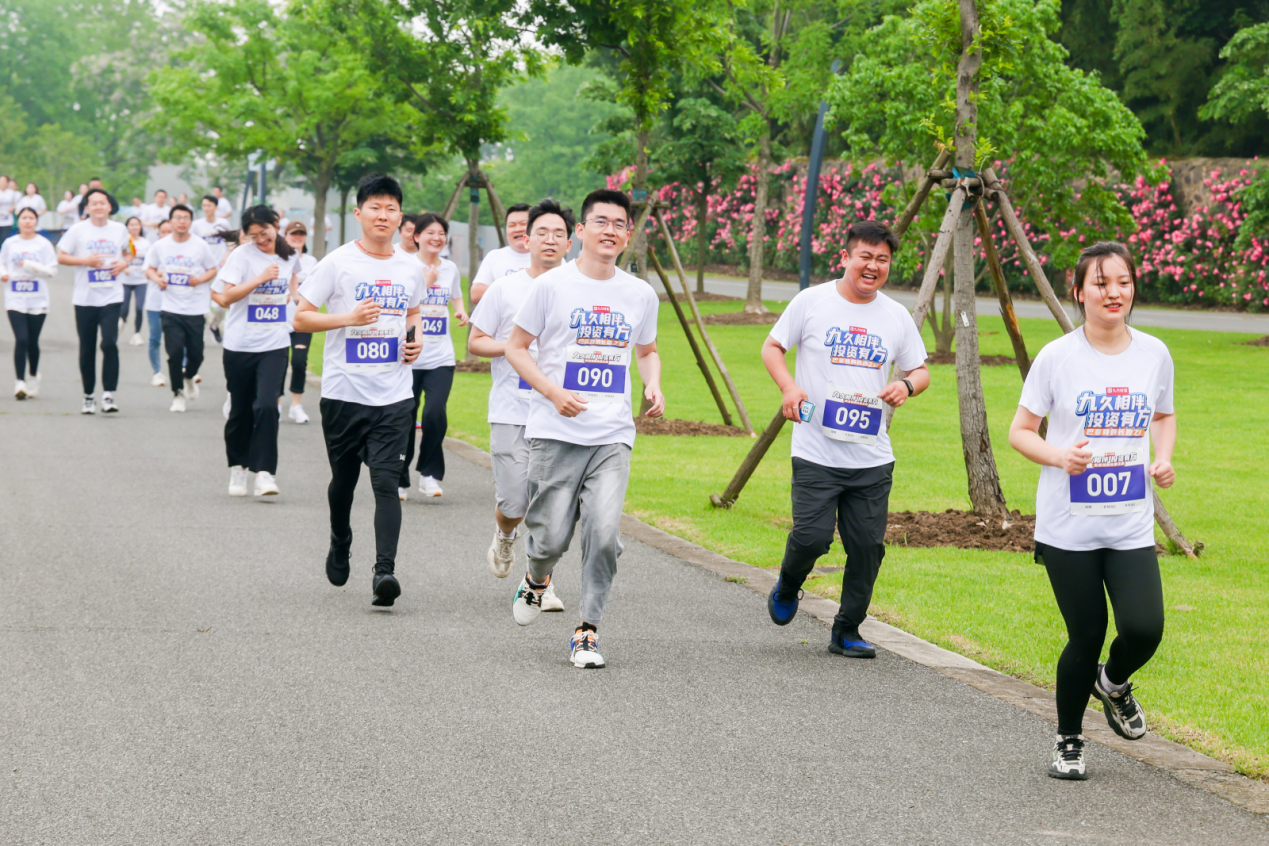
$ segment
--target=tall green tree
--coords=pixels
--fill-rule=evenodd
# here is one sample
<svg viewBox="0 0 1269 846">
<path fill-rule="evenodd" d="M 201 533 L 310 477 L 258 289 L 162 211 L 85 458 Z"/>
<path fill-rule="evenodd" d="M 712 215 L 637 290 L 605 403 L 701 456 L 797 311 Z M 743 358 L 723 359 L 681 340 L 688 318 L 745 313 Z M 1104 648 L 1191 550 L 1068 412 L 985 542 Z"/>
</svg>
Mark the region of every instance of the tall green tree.
<svg viewBox="0 0 1269 846">
<path fill-rule="evenodd" d="M 408 134 L 412 113 L 400 106 L 386 89 L 370 58 L 326 27 L 319 7 L 298 1 L 279 7 L 264 0 L 231 0 L 227 2 L 203 2 L 191 8 L 186 20 L 187 29 L 198 36 L 192 45 L 176 53 L 178 65 L 155 72 L 150 87 L 160 110 L 153 123 L 173 136 L 172 155 L 207 151 L 238 162 L 259 151 L 302 173 L 315 194 L 315 220 L 323 220 L 328 195 L 342 161 L 365 142 L 388 131 L 403 138 Z M 312 234 L 314 254 L 320 258 L 325 252 L 325 230 L 318 225 Z"/>
</svg>

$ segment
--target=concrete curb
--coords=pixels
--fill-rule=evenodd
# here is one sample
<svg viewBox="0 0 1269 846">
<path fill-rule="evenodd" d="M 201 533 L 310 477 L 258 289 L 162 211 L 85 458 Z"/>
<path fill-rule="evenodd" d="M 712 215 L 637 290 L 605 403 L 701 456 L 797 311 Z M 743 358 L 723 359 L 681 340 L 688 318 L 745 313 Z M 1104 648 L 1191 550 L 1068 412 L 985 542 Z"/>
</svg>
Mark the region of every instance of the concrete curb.
<svg viewBox="0 0 1269 846">
<path fill-rule="evenodd" d="M 1107 727 L 1103 713 L 1089 709 L 1086 715 L 1084 736 L 1144 763 L 1154 766 L 1256 814 L 1269 814 L 1269 785 L 1236 773 L 1233 766 L 1151 733 L 1138 741 L 1126 741 Z M 1054 693 L 1004 674 L 871 617 L 861 627 L 861 632 L 869 641 L 886 650 L 966 684 L 997 699 L 1015 705 L 1056 725 L 1057 717 Z M 739 562 L 651 526 L 623 512 L 620 530 L 627 536 L 766 596 L 775 584 L 777 573 Z M 840 604 L 818 596 L 806 596 L 799 605 L 799 611 L 831 626 Z M 456 455 L 487 469 L 493 467 L 488 452 L 448 436 L 443 445 Z"/>
</svg>

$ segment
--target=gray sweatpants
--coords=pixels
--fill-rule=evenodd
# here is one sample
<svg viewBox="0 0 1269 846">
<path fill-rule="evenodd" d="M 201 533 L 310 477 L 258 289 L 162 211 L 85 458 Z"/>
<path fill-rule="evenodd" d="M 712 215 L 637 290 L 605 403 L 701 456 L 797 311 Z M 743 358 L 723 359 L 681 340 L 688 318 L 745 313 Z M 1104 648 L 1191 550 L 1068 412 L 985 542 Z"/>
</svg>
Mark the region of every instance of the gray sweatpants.
<svg viewBox="0 0 1269 846">
<path fill-rule="evenodd" d="M 528 469 L 530 449 L 529 443 L 524 436 L 525 426 L 511 424 L 491 423 L 490 449 L 495 490 L 496 507 L 505 518 L 517 519 L 525 517 L 528 501 Z"/>
<path fill-rule="evenodd" d="M 631 448 L 621 443 L 585 446 L 549 439 L 532 439 L 530 443 L 528 481 L 529 499 L 525 522 L 528 533 L 526 545 L 530 576 L 537 583 L 544 581 L 570 546 L 576 524 L 580 519 L 582 535 L 581 621 L 599 627 L 621 552 L 620 522 L 629 475 Z"/>
</svg>

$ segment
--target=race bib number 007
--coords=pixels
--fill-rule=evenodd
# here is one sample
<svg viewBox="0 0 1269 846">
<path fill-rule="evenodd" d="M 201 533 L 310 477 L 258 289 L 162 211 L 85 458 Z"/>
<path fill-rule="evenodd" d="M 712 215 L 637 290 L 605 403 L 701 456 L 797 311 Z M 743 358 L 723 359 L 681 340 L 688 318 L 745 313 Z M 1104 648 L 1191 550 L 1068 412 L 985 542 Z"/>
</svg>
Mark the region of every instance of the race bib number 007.
<svg viewBox="0 0 1269 846">
<path fill-rule="evenodd" d="M 857 391 L 830 385 L 830 390 L 823 407 L 822 428 L 826 437 L 843 442 L 875 445 L 884 417 L 883 403 L 875 393 Z"/>
<path fill-rule="evenodd" d="M 1076 516 L 1121 514 L 1145 511 L 1147 491 L 1145 465 L 1137 462 L 1137 454 L 1105 456 L 1100 462 L 1096 457 L 1083 473 L 1069 477 L 1069 486 L 1072 515 Z"/>
<path fill-rule="evenodd" d="M 627 366 L 625 349 L 611 347 L 598 349 L 572 345 L 567 350 L 563 388 L 574 392 L 589 403 L 619 403 L 625 400 Z"/>
</svg>

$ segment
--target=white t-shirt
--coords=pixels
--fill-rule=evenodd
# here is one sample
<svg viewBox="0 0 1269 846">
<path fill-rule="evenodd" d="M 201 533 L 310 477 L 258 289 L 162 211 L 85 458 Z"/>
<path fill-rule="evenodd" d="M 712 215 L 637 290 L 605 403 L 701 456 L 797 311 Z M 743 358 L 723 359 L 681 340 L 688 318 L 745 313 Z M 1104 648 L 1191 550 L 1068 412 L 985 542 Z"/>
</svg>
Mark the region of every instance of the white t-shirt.
<svg viewBox="0 0 1269 846">
<path fill-rule="evenodd" d="M 192 222 L 190 229 L 191 234 L 201 238 L 210 247 L 218 265 L 225 260 L 225 256 L 228 250 L 228 246 L 222 234 L 231 230 L 230 226 L 221 219 L 210 223 L 204 217 Z"/>
<path fill-rule="evenodd" d="M 524 304 L 534 280 L 525 269 L 497 280 L 486 291 L 472 313 L 471 324 L 495 340 L 504 342 L 509 339 L 516 315 Z M 491 359 L 492 383 L 488 404 L 488 422 L 517 425 L 526 425 L 528 416 L 530 388 L 502 355 Z M 536 356 L 536 343 L 529 348 Z"/>
<path fill-rule="evenodd" d="M 498 279 L 530 267 L 530 255 L 527 251 L 520 253 L 508 246 L 490 251 L 483 259 L 474 278 L 472 285 L 489 285 Z"/>
<path fill-rule="evenodd" d="M 216 217 L 227 221 L 233 215 L 233 206 L 227 198 L 222 196 L 217 201 Z"/>
<path fill-rule="evenodd" d="M 47 206 L 46 202 L 40 194 L 28 195 L 23 194 L 16 204 L 14 210 L 15 212 L 24 208 L 31 208 L 37 212 L 37 214 L 42 215 L 47 211 Z"/>
<path fill-rule="evenodd" d="M 12 226 L 15 224 L 14 213 L 16 209 L 16 205 L 23 195 L 21 191 L 10 188 L 0 191 L 0 226 Z"/>
<path fill-rule="evenodd" d="M 169 218 L 171 209 L 167 206 L 161 206 L 151 203 L 142 205 L 137 216 L 141 219 L 143 226 L 143 234 L 153 242 L 158 240 L 158 225 Z"/>
<path fill-rule="evenodd" d="M 230 305 L 225 320 L 223 348 L 236 352 L 264 352 L 290 346 L 289 308 L 289 284 L 299 265 L 298 254 L 286 259 L 260 251 L 252 241 L 233 250 L 212 285 L 212 290 L 222 294 L 228 286 L 243 284 L 265 271 L 271 263 L 279 266 L 277 278 L 256 287 L 250 294 Z"/>
<path fill-rule="evenodd" d="M 793 425 L 791 455 L 825 467 L 851 469 L 877 467 L 895 461 L 885 423 L 886 404 L 876 396 L 883 390 L 893 361 L 907 373 L 923 364 L 927 355 L 918 329 L 906 309 L 880 291 L 868 304 L 852 304 L 839 293 L 835 281 L 804 290 L 794 297 L 768 335 L 787 350 L 797 347 L 795 380 L 815 406 L 812 421 Z"/>
<path fill-rule="evenodd" d="M 18 268 L 18 262 L 29 261 L 57 270 L 57 253 L 51 242 L 38 234 L 30 239 L 24 239 L 19 235 L 12 235 L 0 245 L 0 265 L 10 278 L 5 287 L 5 310 L 35 314 L 46 313 L 49 307 L 49 293 L 48 278 L 30 268 Z"/>
<path fill-rule="evenodd" d="M 423 350 L 412 365 L 413 370 L 430 369 L 455 365 L 456 358 L 450 332 L 452 320 L 449 304 L 453 300 L 462 301 L 460 273 L 455 263 L 441 258 L 435 286 L 427 288 L 424 296 L 420 301 L 420 315 L 423 327 Z M 416 254 L 412 260 L 419 261 Z"/>
<path fill-rule="evenodd" d="M 59 240 L 57 248 L 73 257 L 84 258 L 94 255 L 103 255 L 107 261 L 115 258 L 126 257 L 125 253 L 130 237 L 126 227 L 117 221 L 107 220 L 103 226 L 97 227 L 88 219 L 75 224 Z M 112 276 L 107 267 L 96 268 L 86 265 L 75 266 L 75 278 L 72 301 L 74 305 L 98 307 L 123 301 L 122 273 L 119 277 Z"/>
<path fill-rule="evenodd" d="M 68 229 L 79 221 L 79 202 L 81 198 L 76 197 L 69 200 L 60 201 L 57 207 L 57 211 L 60 216 L 61 229 Z"/>
<path fill-rule="evenodd" d="M 1046 442 L 1063 449 L 1086 439 L 1094 459 L 1082 475 L 1071 476 L 1058 467 L 1042 466 L 1037 492 L 1035 541 L 1073 552 L 1105 548 L 1123 550 L 1154 546 L 1154 511 L 1150 475 L 1150 424 L 1155 413 L 1173 414 L 1173 363 L 1164 342 L 1129 327 L 1133 343 L 1120 355 L 1105 355 L 1091 348 L 1081 327 L 1046 345 L 1034 359 L 1018 404 L 1039 417 L 1050 416 Z"/>
<path fill-rule="evenodd" d="M 217 267 L 217 261 L 210 248 L 202 239 L 191 235 L 183 242 L 178 243 L 172 234 L 161 239 L 149 248 L 145 261 L 145 267 L 154 268 L 167 277 L 168 283 L 162 294 L 161 312 L 193 316 L 206 314 L 210 307 L 210 283 L 193 286 L 189 284 L 189 279 Z"/>
<path fill-rule="evenodd" d="M 306 252 L 301 254 L 297 258 L 297 264 L 295 272 L 298 277 L 300 282 L 303 282 L 318 264 L 317 258 Z"/>
<path fill-rule="evenodd" d="M 589 401 L 586 410 L 571 419 L 560 415 L 550 401 L 536 392 L 530 397 L 526 437 L 552 439 L 580 445 L 623 443 L 633 447 L 635 432 L 632 410 L 629 366 L 634 362 L 636 344 L 653 344 L 657 333 L 658 297 L 647 283 L 617 268 L 613 278 L 599 281 L 583 275 L 572 261 L 537 276 L 513 322 L 537 338 L 539 367 L 547 378 Z"/>
<path fill-rule="evenodd" d="M 300 287 L 300 296 L 316 307 L 326 306 L 329 314 L 348 314 L 363 299 L 374 297 L 383 309 L 376 323 L 365 326 L 340 328 L 326 332 L 321 394 L 325 398 L 371 406 L 384 406 L 412 398 L 412 377 L 409 369 L 401 364 L 407 310 L 418 307 L 423 287 L 423 267 L 417 259 L 395 253 L 388 259 L 377 259 L 367 255 L 353 242 L 333 250 L 322 259 Z"/>
<path fill-rule="evenodd" d="M 122 280 L 126 286 L 153 285 L 153 290 L 158 291 L 157 285 L 149 281 L 145 275 L 144 262 L 151 242 L 143 236 L 130 239 L 136 254 L 131 258 L 129 267 Z M 147 297 L 153 292 L 147 289 Z M 158 303 L 156 299 L 155 303 L 156 307 Z"/>
</svg>

